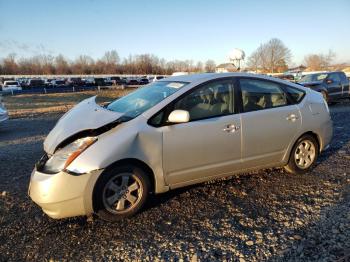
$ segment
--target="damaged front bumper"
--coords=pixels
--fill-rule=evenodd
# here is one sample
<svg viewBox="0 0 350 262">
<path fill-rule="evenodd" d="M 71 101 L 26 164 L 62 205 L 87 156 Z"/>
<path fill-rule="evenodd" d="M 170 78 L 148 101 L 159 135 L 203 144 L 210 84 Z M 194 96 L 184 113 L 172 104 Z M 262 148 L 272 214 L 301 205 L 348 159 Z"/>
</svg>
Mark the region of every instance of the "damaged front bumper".
<svg viewBox="0 0 350 262">
<path fill-rule="evenodd" d="M 66 172 L 62 171 L 56 174 L 47 174 L 40 172 L 35 168 L 32 173 L 29 186 L 28 193 L 32 200 L 43 209 L 44 212 L 49 216 L 56 219 L 84 215 L 91 215 L 93 212 L 93 205 L 92 201 L 93 195 L 93 189 L 97 179 L 103 170 L 97 170 L 84 174 L 78 176 L 72 175 Z"/>
</svg>

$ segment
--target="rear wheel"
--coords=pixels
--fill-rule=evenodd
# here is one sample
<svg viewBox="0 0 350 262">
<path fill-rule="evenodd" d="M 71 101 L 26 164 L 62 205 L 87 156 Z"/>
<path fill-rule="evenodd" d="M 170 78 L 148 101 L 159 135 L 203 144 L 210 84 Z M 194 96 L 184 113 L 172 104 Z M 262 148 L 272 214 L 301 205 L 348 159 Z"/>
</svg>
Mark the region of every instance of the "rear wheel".
<svg viewBox="0 0 350 262">
<path fill-rule="evenodd" d="M 107 170 L 98 182 L 94 191 L 94 195 L 95 211 L 100 218 L 109 221 L 115 221 L 132 216 L 138 212 L 143 206 L 146 201 L 149 192 L 150 182 L 146 173 L 140 168 L 132 166 L 123 166 Z"/>
<path fill-rule="evenodd" d="M 317 140 L 313 136 L 309 135 L 304 135 L 298 140 L 293 147 L 288 164 L 284 167 L 288 172 L 296 174 L 303 174 L 307 172 L 314 166 L 316 162 L 318 157 L 319 147 Z"/>
</svg>

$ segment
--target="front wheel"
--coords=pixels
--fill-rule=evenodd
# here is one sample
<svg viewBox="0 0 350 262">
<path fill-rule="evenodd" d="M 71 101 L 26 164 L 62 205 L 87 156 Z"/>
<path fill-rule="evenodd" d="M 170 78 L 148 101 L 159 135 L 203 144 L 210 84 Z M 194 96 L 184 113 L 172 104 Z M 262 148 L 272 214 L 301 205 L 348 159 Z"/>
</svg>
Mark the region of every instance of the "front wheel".
<svg viewBox="0 0 350 262">
<path fill-rule="evenodd" d="M 319 147 L 317 140 L 313 136 L 309 135 L 305 135 L 298 139 L 293 148 L 290 155 L 289 161 L 285 168 L 288 172 L 295 174 L 303 174 L 307 172 L 314 166 L 316 162 L 318 157 Z"/>
<path fill-rule="evenodd" d="M 95 213 L 104 220 L 113 222 L 125 218 L 130 217 L 137 213 L 143 206 L 149 193 L 150 183 L 148 176 L 142 169 L 132 166 L 124 166 L 111 169 L 100 175 L 102 176 L 97 183 L 94 192 Z"/>
</svg>

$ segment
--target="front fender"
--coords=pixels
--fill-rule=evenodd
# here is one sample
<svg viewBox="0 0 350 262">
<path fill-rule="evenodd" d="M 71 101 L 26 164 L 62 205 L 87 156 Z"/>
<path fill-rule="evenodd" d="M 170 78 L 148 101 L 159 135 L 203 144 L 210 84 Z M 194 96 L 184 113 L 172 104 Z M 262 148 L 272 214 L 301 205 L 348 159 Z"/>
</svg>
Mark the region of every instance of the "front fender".
<svg viewBox="0 0 350 262">
<path fill-rule="evenodd" d="M 328 94 L 327 88 L 323 85 L 318 85 L 314 86 L 310 86 L 309 88 L 313 90 L 322 93 L 320 92 L 324 92 Z"/>
</svg>

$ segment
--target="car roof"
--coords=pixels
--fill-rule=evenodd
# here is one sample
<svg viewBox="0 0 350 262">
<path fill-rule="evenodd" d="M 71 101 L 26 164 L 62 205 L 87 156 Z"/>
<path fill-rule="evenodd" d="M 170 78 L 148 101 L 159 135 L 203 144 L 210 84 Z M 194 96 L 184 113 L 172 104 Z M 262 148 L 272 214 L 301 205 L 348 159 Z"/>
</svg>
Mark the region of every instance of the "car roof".
<svg viewBox="0 0 350 262">
<path fill-rule="evenodd" d="M 276 82 L 286 85 L 293 86 L 300 89 L 307 90 L 305 87 L 288 81 L 273 77 L 265 75 L 249 73 L 245 73 L 238 72 L 234 73 L 204 73 L 194 74 L 175 76 L 168 77 L 160 80 L 158 81 L 172 81 L 187 82 L 193 84 L 198 84 L 211 80 L 223 78 L 228 77 L 244 77 L 255 78 L 273 81 Z"/>
<path fill-rule="evenodd" d="M 264 75 L 255 74 L 249 73 L 242 73 L 238 72 L 240 73 L 205 73 L 193 74 L 176 76 L 172 76 L 159 80 L 160 81 L 173 81 L 190 82 L 188 83 L 196 82 L 200 82 L 219 78 L 232 77 L 249 77 L 267 79 L 276 81 L 275 80 L 277 79 Z"/>
</svg>

